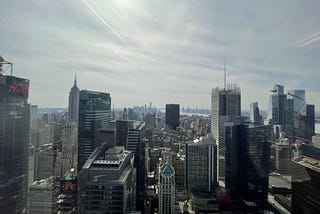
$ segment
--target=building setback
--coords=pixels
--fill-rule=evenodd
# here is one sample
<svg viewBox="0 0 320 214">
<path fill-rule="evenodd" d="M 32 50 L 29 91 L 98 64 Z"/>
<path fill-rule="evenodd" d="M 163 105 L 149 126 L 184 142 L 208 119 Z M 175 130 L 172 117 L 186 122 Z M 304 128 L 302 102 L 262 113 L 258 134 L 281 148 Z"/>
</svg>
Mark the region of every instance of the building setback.
<svg viewBox="0 0 320 214">
<path fill-rule="evenodd" d="M 134 211 L 136 208 L 135 204 L 136 190 L 136 170 L 133 166 L 133 154 L 122 147 L 115 147 L 108 149 L 107 144 L 99 147 L 95 150 L 87 161 L 79 175 L 80 182 L 79 184 L 81 200 L 80 204 L 81 208 L 81 213 L 88 213 L 92 214 L 105 213 L 123 213 L 127 211 Z"/>
<path fill-rule="evenodd" d="M 30 105 L 27 103 L 29 87 L 29 80 L 13 76 L 5 76 L 2 72 L 2 65 L 4 61 L 0 56 L 0 140 L 0 212 L 5 210 L 6 213 L 22 213 L 26 211 L 28 177 L 28 156 L 29 144 L 30 122 Z"/>
</svg>

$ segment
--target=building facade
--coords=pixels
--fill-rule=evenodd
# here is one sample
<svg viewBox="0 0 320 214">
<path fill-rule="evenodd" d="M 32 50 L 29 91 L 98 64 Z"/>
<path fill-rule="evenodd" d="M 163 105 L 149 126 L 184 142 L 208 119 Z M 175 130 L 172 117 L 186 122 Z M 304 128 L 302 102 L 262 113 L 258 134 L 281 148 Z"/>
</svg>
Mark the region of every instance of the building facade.
<svg viewBox="0 0 320 214">
<path fill-rule="evenodd" d="M 250 105 L 250 121 L 255 124 L 262 124 L 262 116 L 260 115 L 259 106 L 258 108 L 258 103 L 256 102 L 252 103 Z"/>
<path fill-rule="evenodd" d="M 114 147 L 109 149 L 104 145 L 99 147 L 95 150 L 87 161 L 80 173 L 80 181 L 79 186 L 81 199 L 80 203 L 81 209 L 81 213 L 99 214 L 100 213 L 124 213 L 130 211 L 135 211 L 136 207 L 135 203 L 136 197 L 136 170 L 133 165 L 133 154 L 122 147 Z"/>
<path fill-rule="evenodd" d="M 29 132 L 30 134 L 30 106 L 27 102 L 29 89 L 29 80 L 13 76 L 6 76 L 2 74 L 2 64 L 0 64 L 0 210 L 5 211 L 8 213 L 21 213 L 26 212 L 27 198 L 28 170 Z M 4 60 L 0 56 L 0 62 Z"/>
<path fill-rule="evenodd" d="M 212 89 L 211 98 L 211 132 L 216 141 L 218 148 L 218 167 L 217 165 L 219 179 L 224 180 L 225 174 L 225 151 L 226 147 L 225 142 L 225 125 L 226 121 L 233 122 L 236 120 L 238 120 L 241 115 L 241 93 L 240 88 L 235 85 L 229 85 L 228 87 L 223 89 L 217 88 Z"/>
<path fill-rule="evenodd" d="M 169 163 L 165 163 L 164 165 L 160 167 L 159 180 L 159 214 L 172 214 L 174 213 L 175 203 L 175 173 L 174 169 Z"/>
<path fill-rule="evenodd" d="M 212 192 L 217 184 L 217 146 L 213 137 L 211 133 L 206 137 L 202 137 L 199 142 L 199 139 L 192 143 L 186 143 L 186 183 L 188 191 L 194 194 L 201 193 L 205 193 Z"/>
<path fill-rule="evenodd" d="M 307 156 L 302 156 L 293 160 L 292 175 L 292 213 L 295 214 L 304 213 L 308 213 L 313 214 L 320 213 L 320 200 L 319 202 L 320 194 L 320 170 L 319 159 L 312 158 Z"/>
<path fill-rule="evenodd" d="M 180 122 L 180 105 L 178 104 L 166 104 L 166 125 L 171 129 L 176 130 L 178 126 L 179 128 Z"/>
<path fill-rule="evenodd" d="M 111 98 L 109 93 L 96 92 L 84 90 L 80 90 L 79 113 L 79 117 L 78 140 L 78 171 L 80 171 L 82 167 L 95 148 L 100 145 L 96 145 L 98 141 L 98 136 L 99 130 L 104 129 L 109 129 L 111 125 Z"/>
<path fill-rule="evenodd" d="M 79 116 L 79 103 L 80 91 L 78 87 L 77 86 L 77 81 L 75 76 L 74 83 L 74 84 L 69 93 L 69 98 L 68 113 L 68 117 L 69 121 L 74 122 L 77 124 L 78 124 Z"/>
</svg>

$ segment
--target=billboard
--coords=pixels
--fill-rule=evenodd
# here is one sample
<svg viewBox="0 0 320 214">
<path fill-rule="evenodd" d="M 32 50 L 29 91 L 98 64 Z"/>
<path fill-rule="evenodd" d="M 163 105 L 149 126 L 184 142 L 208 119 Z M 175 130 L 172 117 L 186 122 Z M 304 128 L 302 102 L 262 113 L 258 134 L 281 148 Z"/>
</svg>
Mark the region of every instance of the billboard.
<svg viewBox="0 0 320 214">
<path fill-rule="evenodd" d="M 16 77 L 12 76 L 6 76 L 0 75 L 0 94 L 1 96 L 12 97 L 24 98 L 28 98 L 29 90 L 29 80 Z"/>
<path fill-rule="evenodd" d="M 77 190 L 77 181 L 75 178 L 67 177 L 66 177 L 61 180 L 60 181 L 60 189 L 62 194 L 75 194 Z"/>
</svg>

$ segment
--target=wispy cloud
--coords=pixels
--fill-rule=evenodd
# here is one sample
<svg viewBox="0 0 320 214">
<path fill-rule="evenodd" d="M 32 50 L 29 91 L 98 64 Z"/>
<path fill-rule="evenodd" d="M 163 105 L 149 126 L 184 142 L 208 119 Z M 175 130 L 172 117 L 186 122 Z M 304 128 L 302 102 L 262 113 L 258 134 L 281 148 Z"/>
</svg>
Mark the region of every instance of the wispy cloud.
<svg viewBox="0 0 320 214">
<path fill-rule="evenodd" d="M 84 0 L 82 0 L 86 5 L 100 21 L 108 28 L 120 39 L 123 44 L 127 46 L 127 44 L 126 40 L 122 37 L 120 33 L 115 30 L 99 13 L 94 9 L 88 1 Z"/>
<path fill-rule="evenodd" d="M 313 44 L 320 41 L 320 32 L 316 33 L 298 42 L 296 46 L 299 47 L 305 47 L 305 46 Z"/>
</svg>

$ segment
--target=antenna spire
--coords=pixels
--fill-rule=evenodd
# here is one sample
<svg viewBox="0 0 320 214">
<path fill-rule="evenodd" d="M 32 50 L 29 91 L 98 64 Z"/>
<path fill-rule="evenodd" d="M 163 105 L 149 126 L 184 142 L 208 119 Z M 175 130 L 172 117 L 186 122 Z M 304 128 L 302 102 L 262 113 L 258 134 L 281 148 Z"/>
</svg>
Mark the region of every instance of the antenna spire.
<svg viewBox="0 0 320 214">
<path fill-rule="evenodd" d="M 226 91 L 226 86 L 227 82 L 226 77 L 226 58 L 225 56 L 224 63 L 224 88 Z"/>
</svg>

